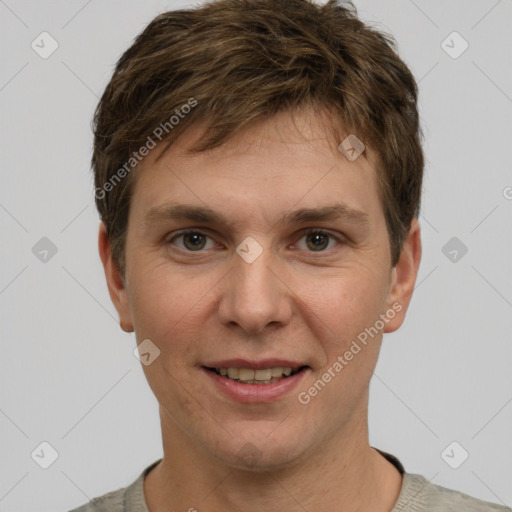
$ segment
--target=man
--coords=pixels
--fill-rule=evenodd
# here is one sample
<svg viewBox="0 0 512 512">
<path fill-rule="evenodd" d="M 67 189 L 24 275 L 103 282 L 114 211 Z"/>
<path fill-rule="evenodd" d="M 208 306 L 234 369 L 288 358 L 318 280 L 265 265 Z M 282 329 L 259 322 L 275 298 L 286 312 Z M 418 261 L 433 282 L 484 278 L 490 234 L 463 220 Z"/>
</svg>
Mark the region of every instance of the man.
<svg viewBox="0 0 512 512">
<path fill-rule="evenodd" d="M 392 511 L 507 510 L 432 484 L 422 476 L 409 474 L 395 457 L 370 447 L 368 437 L 368 390 L 384 333 L 399 329 L 411 299 L 422 251 L 418 221 L 423 168 L 415 80 L 394 51 L 391 39 L 363 25 L 350 5 L 331 2 L 323 7 L 306 0 L 220 0 L 192 10 L 163 13 L 151 22 L 120 60 L 96 111 L 93 163 L 96 201 L 101 217 L 99 248 L 111 297 L 125 332 L 135 332 L 143 370 L 159 403 L 164 455 L 127 487 L 93 500 L 76 511 L 261 511 L 294 510 Z"/>
</svg>

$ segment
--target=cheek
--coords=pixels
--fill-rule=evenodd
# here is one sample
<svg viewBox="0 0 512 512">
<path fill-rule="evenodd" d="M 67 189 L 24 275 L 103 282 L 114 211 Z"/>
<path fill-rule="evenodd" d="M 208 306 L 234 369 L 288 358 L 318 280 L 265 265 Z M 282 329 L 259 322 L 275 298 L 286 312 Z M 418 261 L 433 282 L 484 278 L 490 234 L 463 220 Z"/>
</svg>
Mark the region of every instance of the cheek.
<svg viewBox="0 0 512 512">
<path fill-rule="evenodd" d="M 376 266 L 355 265 L 351 268 L 338 269 L 329 275 L 325 275 L 320 279 L 313 280 L 316 285 L 312 286 L 310 280 L 304 278 L 300 288 L 305 306 L 309 307 L 310 311 L 309 316 L 317 315 L 327 327 L 331 335 L 325 341 L 331 341 L 334 347 L 342 347 L 366 328 L 373 325 L 385 308 L 388 285 L 383 275 Z"/>
<path fill-rule="evenodd" d="M 316 375 L 316 379 L 329 378 L 329 383 L 322 392 L 323 398 L 317 405 L 336 411 L 339 421 L 346 419 L 348 410 L 355 409 L 366 391 L 377 362 L 382 338 L 381 330 L 374 327 L 386 307 L 386 294 L 388 286 L 382 274 L 376 269 L 359 267 L 357 271 L 344 273 L 336 279 L 331 280 L 321 305 L 315 312 L 329 328 L 329 335 L 320 338 L 325 356 L 322 362 L 322 367 Z M 344 404 L 347 410 L 340 409 L 340 404 Z"/>
<path fill-rule="evenodd" d="M 145 376 L 160 404 L 175 404 L 165 410 L 172 415 L 175 421 L 181 422 L 187 415 L 198 415 L 199 422 L 201 414 L 197 414 L 195 402 L 191 398 L 195 393 L 200 395 L 200 391 L 190 388 L 188 393 L 183 391 L 182 383 L 188 378 L 190 368 L 194 363 L 194 348 L 204 329 L 204 321 L 200 316 L 208 297 L 207 279 L 188 275 L 186 278 L 178 272 L 171 272 L 167 265 L 147 266 L 145 271 L 132 281 L 132 311 L 138 344 L 147 338 L 158 347 L 159 352 L 157 358 L 149 365 L 142 365 Z M 210 288 L 215 284 L 213 279 Z"/>
<path fill-rule="evenodd" d="M 148 338 L 154 341 L 162 351 L 174 350 L 185 350 L 190 340 L 194 338 L 194 328 L 197 329 L 197 316 L 208 297 L 208 291 L 214 289 L 217 280 L 208 278 L 207 274 L 192 276 L 189 271 L 186 276 L 174 268 L 171 272 L 167 264 L 145 265 L 142 261 L 137 268 L 146 269 L 137 276 L 133 276 L 130 301 L 132 306 L 132 314 L 138 341 Z M 172 344 L 167 342 L 173 340 Z"/>
</svg>

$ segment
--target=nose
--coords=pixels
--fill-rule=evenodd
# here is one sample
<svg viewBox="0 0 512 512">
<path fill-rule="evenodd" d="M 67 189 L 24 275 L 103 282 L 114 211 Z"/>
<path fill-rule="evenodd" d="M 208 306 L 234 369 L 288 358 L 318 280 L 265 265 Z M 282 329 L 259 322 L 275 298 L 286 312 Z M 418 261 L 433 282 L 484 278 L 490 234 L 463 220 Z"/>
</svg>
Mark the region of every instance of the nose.
<svg viewBox="0 0 512 512">
<path fill-rule="evenodd" d="M 233 259 L 233 267 L 226 277 L 218 311 L 219 319 L 224 325 L 231 326 L 237 325 L 249 335 L 257 335 L 262 333 L 268 326 L 281 327 L 289 323 L 292 313 L 292 306 L 291 302 L 292 294 L 286 285 L 286 281 L 269 249 L 263 251 L 257 259 L 249 263 L 236 253 Z"/>
</svg>

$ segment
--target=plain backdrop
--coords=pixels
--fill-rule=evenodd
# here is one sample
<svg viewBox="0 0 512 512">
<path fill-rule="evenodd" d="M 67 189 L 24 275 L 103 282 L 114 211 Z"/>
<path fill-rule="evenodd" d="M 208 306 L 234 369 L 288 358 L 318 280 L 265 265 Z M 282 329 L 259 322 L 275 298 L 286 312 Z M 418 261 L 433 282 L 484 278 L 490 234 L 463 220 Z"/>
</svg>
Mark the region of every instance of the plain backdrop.
<svg viewBox="0 0 512 512">
<path fill-rule="evenodd" d="M 1 73 L 0 77 L 1 169 L 0 206 L 1 238 L 0 306 L 1 310 L 0 511 L 66 511 L 92 498 L 131 483 L 145 467 L 162 456 L 157 403 L 145 380 L 139 361 L 134 357 L 135 337 L 121 332 L 106 287 L 97 251 L 98 217 L 94 207 L 91 170 L 91 115 L 120 55 L 157 13 L 191 4 L 179 1 L 28 1 L 0 0 Z M 395 334 L 387 335 L 371 387 L 370 444 L 398 456 L 408 472 L 423 474 L 428 480 L 490 501 L 512 505 L 512 228 L 512 70 L 512 1 L 498 0 L 428 2 L 423 0 L 364 1 L 355 2 L 362 18 L 396 37 L 400 54 L 418 79 L 427 164 L 421 222 L 424 251 L 415 295 L 405 325 Z M 57 44 L 58 48 L 45 59 L 39 54 Z M 461 461 L 467 451 L 468 457 L 456 470 L 449 466 Z M 58 457 L 46 470 L 40 467 Z"/>
</svg>

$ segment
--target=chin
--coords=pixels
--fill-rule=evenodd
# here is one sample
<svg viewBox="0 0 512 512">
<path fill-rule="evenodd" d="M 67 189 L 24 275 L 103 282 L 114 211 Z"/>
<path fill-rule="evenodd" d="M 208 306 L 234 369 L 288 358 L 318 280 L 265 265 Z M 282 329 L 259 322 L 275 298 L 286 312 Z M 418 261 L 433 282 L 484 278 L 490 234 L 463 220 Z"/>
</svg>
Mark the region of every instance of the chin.
<svg viewBox="0 0 512 512">
<path fill-rule="evenodd" d="M 274 471 L 287 468 L 296 464 L 307 457 L 304 441 L 305 436 L 296 431 L 292 432 L 284 428 L 281 432 L 269 430 L 268 428 L 255 430 L 254 426 L 250 431 L 241 432 L 229 441 L 229 446 L 224 446 L 219 454 L 218 450 L 216 456 L 225 464 L 235 469 L 256 472 L 263 472 Z"/>
</svg>

